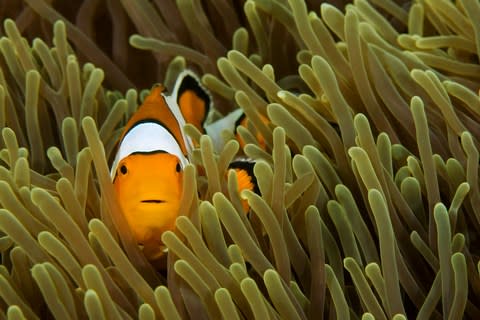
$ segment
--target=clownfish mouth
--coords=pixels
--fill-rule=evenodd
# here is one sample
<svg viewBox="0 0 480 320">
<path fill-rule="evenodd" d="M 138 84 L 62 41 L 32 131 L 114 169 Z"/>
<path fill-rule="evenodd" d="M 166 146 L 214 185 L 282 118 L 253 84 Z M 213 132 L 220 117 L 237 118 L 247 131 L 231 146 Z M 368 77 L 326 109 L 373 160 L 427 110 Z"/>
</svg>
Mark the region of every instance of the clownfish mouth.
<svg viewBox="0 0 480 320">
<path fill-rule="evenodd" d="M 145 200 L 141 200 L 142 203 L 156 203 L 161 204 L 159 203 L 164 203 L 167 201 L 155 199 L 147 199 Z"/>
</svg>

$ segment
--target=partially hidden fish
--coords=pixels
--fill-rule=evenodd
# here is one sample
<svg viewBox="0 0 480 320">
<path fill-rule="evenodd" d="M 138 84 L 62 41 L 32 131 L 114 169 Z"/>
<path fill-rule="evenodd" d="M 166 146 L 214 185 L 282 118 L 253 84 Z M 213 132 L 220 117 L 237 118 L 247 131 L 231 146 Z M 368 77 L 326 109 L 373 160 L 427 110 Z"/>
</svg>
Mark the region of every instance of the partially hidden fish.
<svg viewBox="0 0 480 320">
<path fill-rule="evenodd" d="M 234 137 L 239 143 L 242 149 L 246 144 L 241 137 L 237 130 L 238 127 L 241 126 L 248 128 L 252 125 L 249 118 L 245 114 L 242 109 L 238 109 L 231 112 L 220 119 L 209 124 L 205 126 L 205 132 L 212 138 L 214 145 L 216 151 L 221 151 L 223 147 L 223 142 L 222 131 L 226 130 L 228 132 L 233 133 Z M 261 149 L 265 150 L 266 146 L 265 139 L 258 130 L 255 134 L 255 138 L 257 139 L 258 145 Z M 269 121 L 267 118 L 262 115 L 259 115 L 260 120 L 267 125 Z"/>
<path fill-rule="evenodd" d="M 142 104 L 129 120 L 119 140 L 118 149 L 111 168 L 111 176 L 120 206 L 138 244 L 144 246 L 144 252 L 149 260 L 154 260 L 163 255 L 161 237 L 163 232 L 174 229 L 179 210 L 182 192 L 183 170 L 188 163 L 188 154 L 193 148 L 192 142 L 183 130 L 185 123 L 191 123 L 203 133 L 207 116 L 211 110 L 211 101 L 209 93 L 200 84 L 198 79 L 191 71 L 185 70 L 178 77 L 171 95 L 162 85 L 155 85 Z M 254 164 L 239 161 L 231 163 L 230 168 L 235 169 L 239 182 L 239 190 L 245 189 L 256 190 L 256 181 L 252 171 Z"/>
</svg>

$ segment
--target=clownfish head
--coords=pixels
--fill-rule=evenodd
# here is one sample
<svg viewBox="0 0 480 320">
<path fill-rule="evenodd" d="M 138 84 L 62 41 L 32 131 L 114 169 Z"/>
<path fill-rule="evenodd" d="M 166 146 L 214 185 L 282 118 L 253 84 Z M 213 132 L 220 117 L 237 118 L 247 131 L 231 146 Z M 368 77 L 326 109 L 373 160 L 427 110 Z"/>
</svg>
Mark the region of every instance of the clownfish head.
<svg viewBox="0 0 480 320">
<path fill-rule="evenodd" d="M 143 153 L 133 153 L 123 159 L 119 162 L 114 183 L 115 189 L 123 212 L 129 225 L 132 229 L 136 240 L 140 244 L 144 244 L 150 241 L 159 242 L 160 236 L 164 231 L 173 229 L 180 205 L 182 190 L 183 167 L 178 156 L 166 152 L 155 151 Z"/>
<path fill-rule="evenodd" d="M 149 246 L 161 244 L 161 236 L 164 231 L 174 229 L 176 216 L 178 216 L 182 194 L 183 169 L 188 162 L 187 156 L 192 147 L 190 141 L 184 133 L 183 128 L 187 122 L 201 128 L 210 106 L 209 94 L 201 87 L 197 79 L 191 72 L 185 71 L 179 75 L 172 94 L 168 96 L 163 86 L 154 86 L 142 104 L 127 123 L 119 141 L 118 150 L 111 169 L 111 175 L 119 204 L 138 244 Z"/>
</svg>

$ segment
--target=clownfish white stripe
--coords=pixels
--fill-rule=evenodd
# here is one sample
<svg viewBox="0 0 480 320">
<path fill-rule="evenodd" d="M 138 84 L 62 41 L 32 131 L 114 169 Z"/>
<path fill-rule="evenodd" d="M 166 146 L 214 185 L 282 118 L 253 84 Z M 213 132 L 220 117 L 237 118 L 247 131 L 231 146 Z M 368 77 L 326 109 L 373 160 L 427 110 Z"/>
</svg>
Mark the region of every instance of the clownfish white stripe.
<svg viewBox="0 0 480 320">
<path fill-rule="evenodd" d="M 119 146 L 118 151 L 113 164 L 111 174 L 113 179 L 118 164 L 121 160 L 133 153 L 142 152 L 163 151 L 174 155 L 178 157 L 183 169 L 188 163 L 188 162 L 175 138 L 167 129 L 157 122 L 141 122 L 131 128 L 123 138 Z"/>
<path fill-rule="evenodd" d="M 236 123 L 240 117 L 244 114 L 242 109 L 237 109 L 220 119 L 206 126 L 205 127 L 205 131 L 207 135 L 209 135 L 212 140 L 214 146 L 214 150 L 219 153 L 221 152 L 225 144 L 222 134 L 223 131 L 233 132 L 235 131 Z"/>
</svg>

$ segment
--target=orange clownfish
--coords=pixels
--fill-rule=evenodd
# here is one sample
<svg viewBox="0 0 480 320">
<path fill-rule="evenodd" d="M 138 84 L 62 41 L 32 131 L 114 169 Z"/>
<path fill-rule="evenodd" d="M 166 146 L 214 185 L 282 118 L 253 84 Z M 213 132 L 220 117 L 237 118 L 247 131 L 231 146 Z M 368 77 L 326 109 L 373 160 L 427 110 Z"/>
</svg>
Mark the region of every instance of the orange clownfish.
<svg viewBox="0 0 480 320">
<path fill-rule="evenodd" d="M 163 256 L 161 237 L 164 231 L 173 230 L 180 206 L 182 192 L 183 170 L 188 162 L 188 155 L 193 148 L 192 143 L 184 132 L 184 124 L 189 123 L 197 127 L 201 132 L 205 132 L 207 115 L 211 112 L 211 99 L 209 94 L 200 84 L 199 80 L 192 72 L 185 70 L 178 76 L 172 93 L 168 94 L 163 86 L 155 85 L 142 104 L 127 123 L 119 139 L 118 148 L 111 170 L 111 175 L 119 204 L 138 244 L 144 246 L 144 253 L 151 262 Z M 239 190 L 248 189 L 258 192 L 255 178 L 253 174 L 253 163 L 246 161 L 234 161 L 228 167 L 236 171 L 239 184 Z M 225 121 L 220 120 L 215 136 L 219 136 L 218 132 L 224 128 Z M 248 212 L 248 205 L 244 204 L 244 210 Z"/>
<path fill-rule="evenodd" d="M 155 85 L 142 104 L 128 122 L 119 140 L 118 149 L 111 170 L 111 175 L 120 206 L 138 244 L 150 247 L 154 246 L 159 247 L 161 243 L 160 237 L 165 230 L 173 230 L 180 205 L 182 190 L 183 169 L 188 162 L 187 156 L 192 147 L 190 139 L 185 135 L 183 128 L 187 122 L 201 128 L 210 108 L 210 96 L 200 85 L 197 78 L 190 71 L 183 71 L 177 79 L 172 94 L 167 95 L 165 88 L 160 85 Z"/>
</svg>

